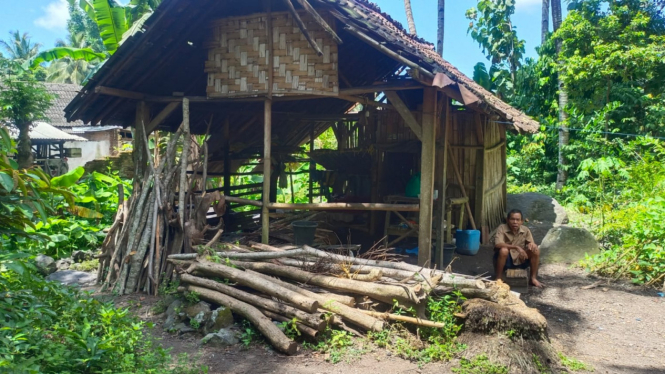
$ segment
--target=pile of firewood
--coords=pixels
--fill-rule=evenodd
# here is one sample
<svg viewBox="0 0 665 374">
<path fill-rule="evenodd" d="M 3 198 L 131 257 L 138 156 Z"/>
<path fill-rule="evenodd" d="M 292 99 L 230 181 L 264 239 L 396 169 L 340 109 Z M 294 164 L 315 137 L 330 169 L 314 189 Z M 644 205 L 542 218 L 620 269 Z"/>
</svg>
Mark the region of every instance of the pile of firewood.
<svg viewBox="0 0 665 374">
<path fill-rule="evenodd" d="M 281 248 L 260 244 L 249 247 L 226 244 L 222 252 L 203 251 L 198 253 L 168 255 L 168 260 L 180 274 L 181 291 L 195 292 L 200 299 L 230 308 L 235 313 L 248 319 L 276 349 L 287 354 L 295 354 L 298 345 L 288 338 L 272 321 L 290 321 L 296 318 L 299 331 L 313 339 L 329 325 L 357 334 L 363 331 L 381 331 L 387 327 L 386 321 L 400 321 L 426 327 L 444 327 L 443 324 L 425 319 L 426 299 L 431 294 L 444 294 L 459 290 L 470 297 L 491 298 L 486 281 L 468 276 L 430 269 L 404 263 L 345 256 L 326 252 L 306 246 L 302 248 L 291 247 Z M 400 307 L 416 309 L 417 318 L 389 313 L 396 302 Z"/>
</svg>

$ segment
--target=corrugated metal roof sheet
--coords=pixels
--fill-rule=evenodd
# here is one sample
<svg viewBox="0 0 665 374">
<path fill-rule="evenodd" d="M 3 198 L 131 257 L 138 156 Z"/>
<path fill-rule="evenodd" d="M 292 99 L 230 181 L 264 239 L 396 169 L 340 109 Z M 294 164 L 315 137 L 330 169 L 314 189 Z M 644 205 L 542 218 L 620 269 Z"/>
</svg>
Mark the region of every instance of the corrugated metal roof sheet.
<svg viewBox="0 0 665 374">
<path fill-rule="evenodd" d="M 51 141 L 89 141 L 86 139 L 79 136 L 67 133 L 45 122 L 35 122 L 29 133 L 31 140 L 38 140 L 42 141 L 46 140 Z M 18 130 L 14 127 L 10 125 L 9 130 L 11 135 L 14 139 L 18 138 Z"/>
</svg>

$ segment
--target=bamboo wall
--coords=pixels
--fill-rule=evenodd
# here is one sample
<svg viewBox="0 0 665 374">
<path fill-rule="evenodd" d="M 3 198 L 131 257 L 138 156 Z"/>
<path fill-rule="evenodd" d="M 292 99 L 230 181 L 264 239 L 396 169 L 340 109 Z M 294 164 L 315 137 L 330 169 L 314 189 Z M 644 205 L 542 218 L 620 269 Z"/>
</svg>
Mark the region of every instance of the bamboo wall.
<svg viewBox="0 0 665 374">
<path fill-rule="evenodd" d="M 295 22 L 291 14 L 287 12 L 271 13 L 272 30 L 267 30 L 267 14 L 258 14 L 247 16 L 226 18 L 215 21 L 211 26 L 212 39 L 205 44 L 209 52 L 204 71 L 208 74 L 207 95 L 211 97 L 238 97 L 259 95 L 268 93 L 269 71 L 272 60 L 274 94 L 314 94 L 336 96 L 338 92 L 338 51 L 337 44 L 309 14 L 301 10 L 299 14 L 307 29 L 324 54 L 320 57 L 307 41 Z M 273 59 L 268 38 L 272 34 Z M 322 12 L 322 17 L 330 19 L 328 13 Z M 335 26 L 331 19 L 328 24 Z"/>
</svg>

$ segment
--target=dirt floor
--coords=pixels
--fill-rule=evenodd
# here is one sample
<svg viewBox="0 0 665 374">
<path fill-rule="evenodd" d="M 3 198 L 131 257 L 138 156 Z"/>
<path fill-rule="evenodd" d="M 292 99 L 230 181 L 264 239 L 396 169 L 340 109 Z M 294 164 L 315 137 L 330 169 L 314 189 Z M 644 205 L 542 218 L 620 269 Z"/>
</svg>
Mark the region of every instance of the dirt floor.
<svg viewBox="0 0 665 374">
<path fill-rule="evenodd" d="M 596 373 L 629 373 L 638 374 L 665 373 L 665 297 L 659 297 L 657 291 L 591 277 L 581 270 L 555 264 L 542 266 L 540 278 L 548 287 L 543 290 L 530 289 L 523 297 L 528 305 L 539 309 L 549 322 L 549 336 L 555 349 L 567 356 L 593 366 Z M 364 351 L 354 350 L 338 364 L 330 364 L 323 355 L 306 351 L 296 356 L 288 357 L 274 352 L 264 346 L 256 345 L 246 349 L 239 346 L 225 349 L 205 347 L 201 348 L 196 344 L 201 337 L 190 334 L 175 336 L 164 332 L 161 328 L 162 319 L 149 311 L 157 298 L 134 295 L 117 300 L 118 305 L 128 305 L 142 318 L 157 323 L 152 333 L 161 338 L 163 346 L 172 347 L 174 354 L 185 352 L 202 364 L 208 366 L 210 373 L 360 373 L 450 373 L 457 361 L 441 364 L 430 364 L 420 367 L 415 363 L 392 356 L 386 350 L 378 349 Z M 485 252 L 473 259 L 465 258 L 456 263 L 455 270 L 475 274 L 480 274 L 490 270 L 491 254 Z M 596 285 L 589 290 L 581 287 Z M 477 261 L 487 257 L 488 261 Z"/>
</svg>

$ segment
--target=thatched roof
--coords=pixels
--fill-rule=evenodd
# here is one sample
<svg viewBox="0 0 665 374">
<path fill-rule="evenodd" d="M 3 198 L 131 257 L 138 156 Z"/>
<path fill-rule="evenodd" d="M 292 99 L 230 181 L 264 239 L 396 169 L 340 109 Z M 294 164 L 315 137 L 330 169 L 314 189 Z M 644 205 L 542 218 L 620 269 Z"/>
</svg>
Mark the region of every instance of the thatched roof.
<svg viewBox="0 0 665 374">
<path fill-rule="evenodd" d="M 94 91 L 99 87 L 108 87 L 154 96 L 172 96 L 176 91 L 187 96 L 206 97 L 207 76 L 204 67 L 208 54 L 204 46 L 209 30 L 206 26 L 216 19 L 264 12 L 261 0 L 234 1 L 212 0 L 164 0 L 155 12 L 145 23 L 143 32 L 130 37 L 102 67 L 65 109 L 68 120 L 81 120 L 87 123 L 129 126 L 133 124 L 136 114 L 135 98 L 106 96 Z M 339 88 L 365 86 L 396 78 L 395 73 L 406 62 L 431 76 L 437 73 L 445 76 L 448 85 L 467 95 L 478 99 L 477 108 L 493 114 L 512 124 L 517 131 L 534 132 L 539 128 L 537 122 L 499 99 L 436 54 L 432 45 L 419 38 L 408 35 L 400 25 L 366 0 L 309 0 L 315 7 L 328 9 L 337 20 L 336 29 L 343 42 L 339 47 L 339 70 L 345 76 Z M 304 101 L 274 102 L 273 107 L 273 140 L 281 146 L 295 146 L 308 139 L 311 131 L 318 133 L 331 125 L 324 117 L 346 113 L 355 104 L 331 97 Z M 232 144 L 243 143 L 245 149 L 261 146 L 261 103 L 240 100 L 232 103 L 216 102 L 193 102 L 191 112 L 192 132 L 203 133 L 209 120 L 218 121 L 227 117 L 232 124 Z M 393 56 L 353 34 L 349 26 L 367 35 L 389 50 Z M 174 130 L 182 120 L 181 114 L 176 111 L 159 128 Z M 165 107 L 165 103 L 152 102 L 153 116 Z M 273 11 L 286 11 L 282 2 L 273 1 Z M 217 122 L 212 131 L 221 131 L 221 125 Z M 313 115 L 322 120 L 313 121 Z"/>
</svg>

